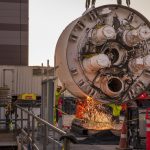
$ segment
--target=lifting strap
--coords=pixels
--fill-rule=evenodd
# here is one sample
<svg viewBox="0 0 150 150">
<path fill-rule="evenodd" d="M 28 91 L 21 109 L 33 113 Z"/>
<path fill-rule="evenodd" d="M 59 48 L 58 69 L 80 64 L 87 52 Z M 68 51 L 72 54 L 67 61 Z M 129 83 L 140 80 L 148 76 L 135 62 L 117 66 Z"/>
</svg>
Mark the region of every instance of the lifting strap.
<svg viewBox="0 0 150 150">
<path fill-rule="evenodd" d="M 95 7 L 96 0 L 86 0 L 86 5 L 85 6 L 87 10 L 90 6 L 91 3 L 91 7 Z"/>
<path fill-rule="evenodd" d="M 131 5 L 130 0 L 126 0 L 126 3 L 128 7 L 130 7 L 130 3 Z M 120 5 L 122 5 L 122 0 L 117 0 L 117 4 Z"/>
</svg>

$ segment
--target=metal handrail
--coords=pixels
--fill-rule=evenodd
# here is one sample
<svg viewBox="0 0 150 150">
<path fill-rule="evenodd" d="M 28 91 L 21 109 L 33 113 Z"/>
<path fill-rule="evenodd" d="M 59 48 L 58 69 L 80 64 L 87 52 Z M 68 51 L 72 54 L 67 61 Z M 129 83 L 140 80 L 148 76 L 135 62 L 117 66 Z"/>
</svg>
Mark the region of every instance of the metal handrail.
<svg viewBox="0 0 150 150">
<path fill-rule="evenodd" d="M 54 133 L 56 133 L 60 135 L 60 136 L 64 136 L 68 134 L 64 131 L 60 129 L 49 123 L 43 119 L 37 116 L 30 111 L 30 110 L 31 109 L 27 110 L 23 108 L 18 105 L 16 105 L 15 122 L 16 120 L 15 125 L 16 130 L 19 125 L 17 123 L 17 109 L 20 109 L 21 111 L 21 127 L 18 128 L 20 128 L 22 133 L 26 136 L 29 143 L 33 150 L 35 150 L 33 149 L 39 150 L 38 146 L 35 143 L 35 120 L 41 124 L 44 125 L 44 135 L 43 146 L 43 150 L 47 150 L 47 143 L 48 145 L 49 141 L 53 141 L 53 144 L 58 144 L 60 147 L 61 143 L 60 144 L 58 140 L 56 143 L 56 139 L 50 138 L 48 134 L 48 129 L 51 129 L 53 132 L 53 135 L 55 135 Z M 27 132 L 24 130 L 23 125 L 23 112 L 27 114 L 28 116 L 27 123 L 28 127 Z M 63 144 L 64 150 L 70 150 L 70 140 L 67 138 L 66 137 L 63 141 L 62 146 Z M 23 139 L 21 139 L 21 149 L 25 149 L 23 148 L 24 146 Z M 32 122 L 30 127 L 30 121 Z M 31 126 L 31 132 L 29 131 L 30 129 Z M 30 120 L 31 118 L 32 116 L 32 121 Z M 53 145 L 54 147 L 56 146 L 54 145 Z"/>
<path fill-rule="evenodd" d="M 26 109 L 23 108 L 18 105 L 16 105 L 17 107 L 18 108 L 22 110 L 33 117 L 37 120 L 43 124 L 47 125 L 48 126 L 56 132 L 57 132 L 62 135 L 65 135 L 66 133 L 66 132 L 61 130 L 58 128 L 57 128 L 53 125 L 49 123 L 43 119 L 37 116 L 31 112 L 26 110 Z"/>
</svg>

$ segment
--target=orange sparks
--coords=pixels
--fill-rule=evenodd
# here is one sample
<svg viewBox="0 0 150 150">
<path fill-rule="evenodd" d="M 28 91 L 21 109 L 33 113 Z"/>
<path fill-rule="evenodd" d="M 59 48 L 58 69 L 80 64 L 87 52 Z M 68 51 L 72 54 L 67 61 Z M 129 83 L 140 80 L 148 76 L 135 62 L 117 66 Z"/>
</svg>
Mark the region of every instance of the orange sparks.
<svg viewBox="0 0 150 150">
<path fill-rule="evenodd" d="M 111 117 L 110 113 L 106 112 L 105 108 L 98 102 L 94 100 L 93 99 L 88 97 L 88 98 L 82 101 L 78 101 L 77 103 L 76 110 L 76 116 L 78 119 L 82 119 L 82 125 L 84 128 L 97 130 L 101 130 L 112 129 L 112 124 Z"/>
</svg>

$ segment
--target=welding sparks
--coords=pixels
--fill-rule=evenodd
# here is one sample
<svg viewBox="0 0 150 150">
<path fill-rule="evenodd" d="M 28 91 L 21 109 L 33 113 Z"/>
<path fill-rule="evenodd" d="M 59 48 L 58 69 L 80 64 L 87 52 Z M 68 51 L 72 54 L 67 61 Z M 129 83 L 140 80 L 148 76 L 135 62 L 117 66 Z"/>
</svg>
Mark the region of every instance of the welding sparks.
<svg viewBox="0 0 150 150">
<path fill-rule="evenodd" d="M 82 101 L 81 101 L 77 104 L 77 108 L 78 108 L 76 113 L 76 117 L 83 120 L 82 125 L 84 128 L 96 130 L 102 130 L 111 129 L 113 128 L 113 124 L 111 120 L 111 114 L 107 111 L 105 107 L 104 107 L 98 102 L 89 97 L 86 100 Z"/>
</svg>

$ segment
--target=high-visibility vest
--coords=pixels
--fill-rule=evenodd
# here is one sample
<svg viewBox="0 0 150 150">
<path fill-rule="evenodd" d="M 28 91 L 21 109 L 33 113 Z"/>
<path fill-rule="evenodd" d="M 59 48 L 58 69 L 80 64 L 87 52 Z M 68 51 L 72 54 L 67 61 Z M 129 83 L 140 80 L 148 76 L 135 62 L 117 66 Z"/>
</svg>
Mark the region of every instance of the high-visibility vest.
<svg viewBox="0 0 150 150">
<path fill-rule="evenodd" d="M 58 105 L 58 101 L 61 94 L 61 92 L 58 92 L 56 89 L 55 96 L 55 105 Z"/>
<path fill-rule="evenodd" d="M 109 105 L 112 109 L 112 112 L 113 116 L 120 116 L 120 113 L 122 109 L 121 105 L 112 104 L 108 104 L 108 107 Z"/>
</svg>

